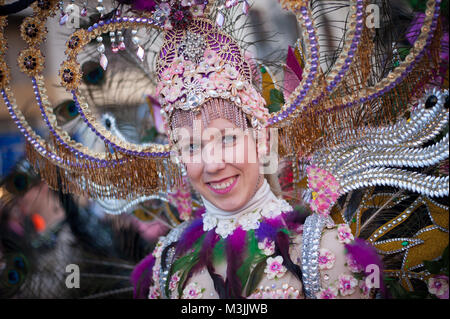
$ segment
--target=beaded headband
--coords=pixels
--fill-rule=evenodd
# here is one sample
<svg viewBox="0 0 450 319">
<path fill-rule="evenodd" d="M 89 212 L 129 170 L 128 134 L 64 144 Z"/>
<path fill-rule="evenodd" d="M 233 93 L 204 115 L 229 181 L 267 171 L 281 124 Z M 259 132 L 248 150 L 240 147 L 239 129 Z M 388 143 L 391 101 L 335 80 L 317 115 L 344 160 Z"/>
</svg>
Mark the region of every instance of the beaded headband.
<svg viewBox="0 0 450 319">
<path fill-rule="evenodd" d="M 195 19 L 184 29 L 173 29 L 166 33 L 157 64 L 158 73 L 160 81 L 157 88 L 156 94 L 161 97 L 162 105 L 170 123 L 173 110 L 179 109 L 187 111 L 198 112 L 201 106 L 210 99 L 219 98 L 230 101 L 240 107 L 244 113 L 248 115 L 252 127 L 259 128 L 264 126 L 269 116 L 265 101 L 252 85 L 251 69 L 238 44 L 229 36 L 215 27 L 212 22 L 205 19 Z"/>
</svg>

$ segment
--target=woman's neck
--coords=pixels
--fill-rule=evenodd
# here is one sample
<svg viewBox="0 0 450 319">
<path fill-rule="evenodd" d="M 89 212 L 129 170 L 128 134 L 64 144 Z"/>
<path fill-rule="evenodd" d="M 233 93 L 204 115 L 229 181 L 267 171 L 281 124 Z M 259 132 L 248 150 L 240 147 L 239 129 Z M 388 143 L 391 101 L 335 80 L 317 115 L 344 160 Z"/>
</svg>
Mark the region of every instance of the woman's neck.
<svg viewBox="0 0 450 319">
<path fill-rule="evenodd" d="M 271 190 L 269 185 L 266 180 L 262 177 L 262 182 L 259 183 L 260 185 L 251 199 L 244 205 L 240 208 L 236 210 L 232 211 L 226 211 L 219 208 L 207 200 L 203 197 L 202 197 L 207 213 L 220 219 L 225 218 L 235 218 L 248 212 L 254 211 L 255 209 L 260 208 L 266 203 L 277 199 Z"/>
</svg>

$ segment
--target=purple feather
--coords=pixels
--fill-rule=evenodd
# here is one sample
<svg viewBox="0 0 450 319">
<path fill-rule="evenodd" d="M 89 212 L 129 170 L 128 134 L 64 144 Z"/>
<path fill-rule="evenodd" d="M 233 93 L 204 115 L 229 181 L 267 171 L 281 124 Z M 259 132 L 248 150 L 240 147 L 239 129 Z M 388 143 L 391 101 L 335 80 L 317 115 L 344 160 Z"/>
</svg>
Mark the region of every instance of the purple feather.
<svg viewBox="0 0 450 319">
<path fill-rule="evenodd" d="M 286 63 L 289 68 L 294 72 L 297 77 L 299 82 L 302 80 L 302 76 L 303 70 L 301 66 L 297 60 L 295 53 L 291 46 L 288 46 L 288 51 Z"/>
<path fill-rule="evenodd" d="M 410 44 L 413 45 L 417 38 L 420 34 L 421 32 L 421 28 L 423 24 L 424 20 L 426 16 L 424 13 L 420 12 L 416 13 L 414 18 L 407 30 L 406 33 L 406 37 Z"/>
<path fill-rule="evenodd" d="M 193 216 L 196 218 L 201 218 L 202 216 L 206 211 L 205 207 L 201 207 L 199 208 L 193 212 Z"/>
<path fill-rule="evenodd" d="M 222 277 L 216 273 L 213 264 L 212 254 L 215 246 L 220 239 L 220 238 L 215 232 L 215 230 L 210 230 L 205 236 L 202 248 L 200 252 L 199 261 L 192 271 L 194 272 L 206 267 L 213 281 L 215 289 L 218 293 L 220 298 L 222 299 L 227 297 L 226 292 L 225 283 Z"/>
<path fill-rule="evenodd" d="M 241 281 L 237 275 L 237 271 L 243 262 L 243 254 L 246 247 L 246 232 L 240 227 L 239 227 L 228 237 L 226 245 L 227 263 L 227 272 L 226 285 L 228 296 L 231 298 L 236 298 L 241 297 L 242 287 Z"/>
<path fill-rule="evenodd" d="M 294 210 L 292 211 L 284 214 L 283 218 L 285 222 L 288 226 L 288 229 L 294 229 L 298 227 L 298 225 L 304 224 L 305 220 L 308 215 L 309 214 L 302 213 L 298 211 Z"/>
<path fill-rule="evenodd" d="M 133 285 L 134 289 L 133 297 L 137 299 L 143 299 L 147 298 L 149 287 L 153 284 L 152 279 L 152 270 L 155 263 L 155 258 L 153 254 L 149 254 L 140 262 L 136 266 L 133 270 L 131 274 L 131 281 Z"/>
<path fill-rule="evenodd" d="M 273 241 L 275 240 L 278 231 L 283 225 L 281 218 L 276 218 L 272 219 L 267 219 L 261 222 L 260 227 L 254 231 L 257 238 L 260 242 L 267 238 Z"/>
<path fill-rule="evenodd" d="M 364 240 L 357 237 L 354 242 L 350 244 L 346 244 L 345 247 L 347 250 L 348 254 L 350 254 L 357 263 L 361 265 L 365 270 L 368 265 L 375 265 L 378 267 L 380 276 L 380 288 L 383 295 L 385 294 L 385 287 L 383 283 L 383 265 L 381 260 L 378 254 L 373 246 L 369 244 Z"/>
<path fill-rule="evenodd" d="M 237 256 L 241 255 L 241 254 L 244 250 L 246 242 L 246 232 L 240 227 L 239 227 L 230 235 L 227 241 L 227 249 L 231 250 L 232 254 L 236 254 Z"/>
<path fill-rule="evenodd" d="M 275 237 L 278 229 L 269 224 L 265 222 L 261 222 L 260 226 L 259 228 L 255 230 L 255 234 L 259 242 L 261 242 L 265 239 L 267 238 L 271 240 L 274 240 Z"/>
<path fill-rule="evenodd" d="M 155 10 L 155 8 L 156 4 L 154 0 L 135 0 L 133 6 L 133 7 L 135 10 L 144 11 L 151 11 Z"/>
<path fill-rule="evenodd" d="M 290 95 L 298 86 L 302 80 L 302 76 L 303 70 L 300 65 L 296 58 L 294 50 L 289 46 L 288 51 L 286 62 L 286 66 L 284 70 L 284 75 L 283 86 L 284 90 L 283 92 L 286 100 Z"/>
<path fill-rule="evenodd" d="M 200 217 L 199 219 L 194 220 L 183 233 L 180 238 L 178 244 L 176 248 L 176 255 L 179 256 L 185 253 L 190 249 L 191 249 L 195 242 L 204 234 L 203 227 L 203 221 Z"/>
</svg>

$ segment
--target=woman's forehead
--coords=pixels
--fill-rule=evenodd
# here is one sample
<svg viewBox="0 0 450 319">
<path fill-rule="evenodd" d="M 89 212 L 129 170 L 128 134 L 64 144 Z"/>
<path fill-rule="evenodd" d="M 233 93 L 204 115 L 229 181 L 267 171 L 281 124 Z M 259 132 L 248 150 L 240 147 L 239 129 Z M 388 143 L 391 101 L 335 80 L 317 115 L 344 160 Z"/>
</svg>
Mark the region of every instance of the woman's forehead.
<svg viewBox="0 0 450 319">
<path fill-rule="evenodd" d="M 177 136 L 180 141 L 185 141 L 195 139 L 209 140 L 218 134 L 236 133 L 244 130 L 235 125 L 235 124 L 226 119 L 220 118 L 215 119 L 209 122 L 207 126 L 205 124 L 201 119 L 201 116 L 199 116 L 194 119 L 192 126 L 184 126 L 180 128 L 176 129 L 177 133 Z"/>
<path fill-rule="evenodd" d="M 223 118 L 220 118 L 214 119 L 210 121 L 206 124 L 202 119 L 200 115 L 193 120 L 192 126 L 183 126 L 182 128 L 185 130 L 192 132 L 198 131 L 202 132 L 209 129 L 219 129 L 217 130 L 233 129 L 238 128 L 235 124 L 228 120 Z"/>
<path fill-rule="evenodd" d="M 241 127 L 245 131 L 248 127 L 248 121 L 246 116 L 239 107 L 234 104 L 222 99 L 214 99 L 204 103 L 196 113 L 191 110 L 183 110 L 179 109 L 175 110 L 170 121 L 171 130 L 178 128 L 186 127 L 187 130 L 198 130 L 202 131 L 210 127 L 225 128 Z M 198 123 L 194 125 L 196 119 Z"/>
</svg>

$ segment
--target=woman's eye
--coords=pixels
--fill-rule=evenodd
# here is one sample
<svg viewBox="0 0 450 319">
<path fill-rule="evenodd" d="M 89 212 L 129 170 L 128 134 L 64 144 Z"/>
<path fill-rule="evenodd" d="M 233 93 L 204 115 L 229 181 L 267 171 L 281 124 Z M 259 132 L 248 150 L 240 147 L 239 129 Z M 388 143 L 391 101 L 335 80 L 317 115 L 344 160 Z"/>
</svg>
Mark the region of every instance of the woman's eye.
<svg viewBox="0 0 450 319">
<path fill-rule="evenodd" d="M 189 147 L 189 151 L 192 153 L 197 151 L 200 147 L 198 144 L 190 144 Z"/>
<path fill-rule="evenodd" d="M 234 135 L 227 135 L 222 138 L 222 140 L 223 144 L 230 145 L 235 143 L 236 141 L 236 136 Z"/>
<path fill-rule="evenodd" d="M 191 144 L 187 144 L 183 146 L 182 145 L 181 151 L 182 149 L 182 153 L 187 154 L 196 152 L 199 148 L 199 146 L 198 144 L 190 143 Z"/>
</svg>

